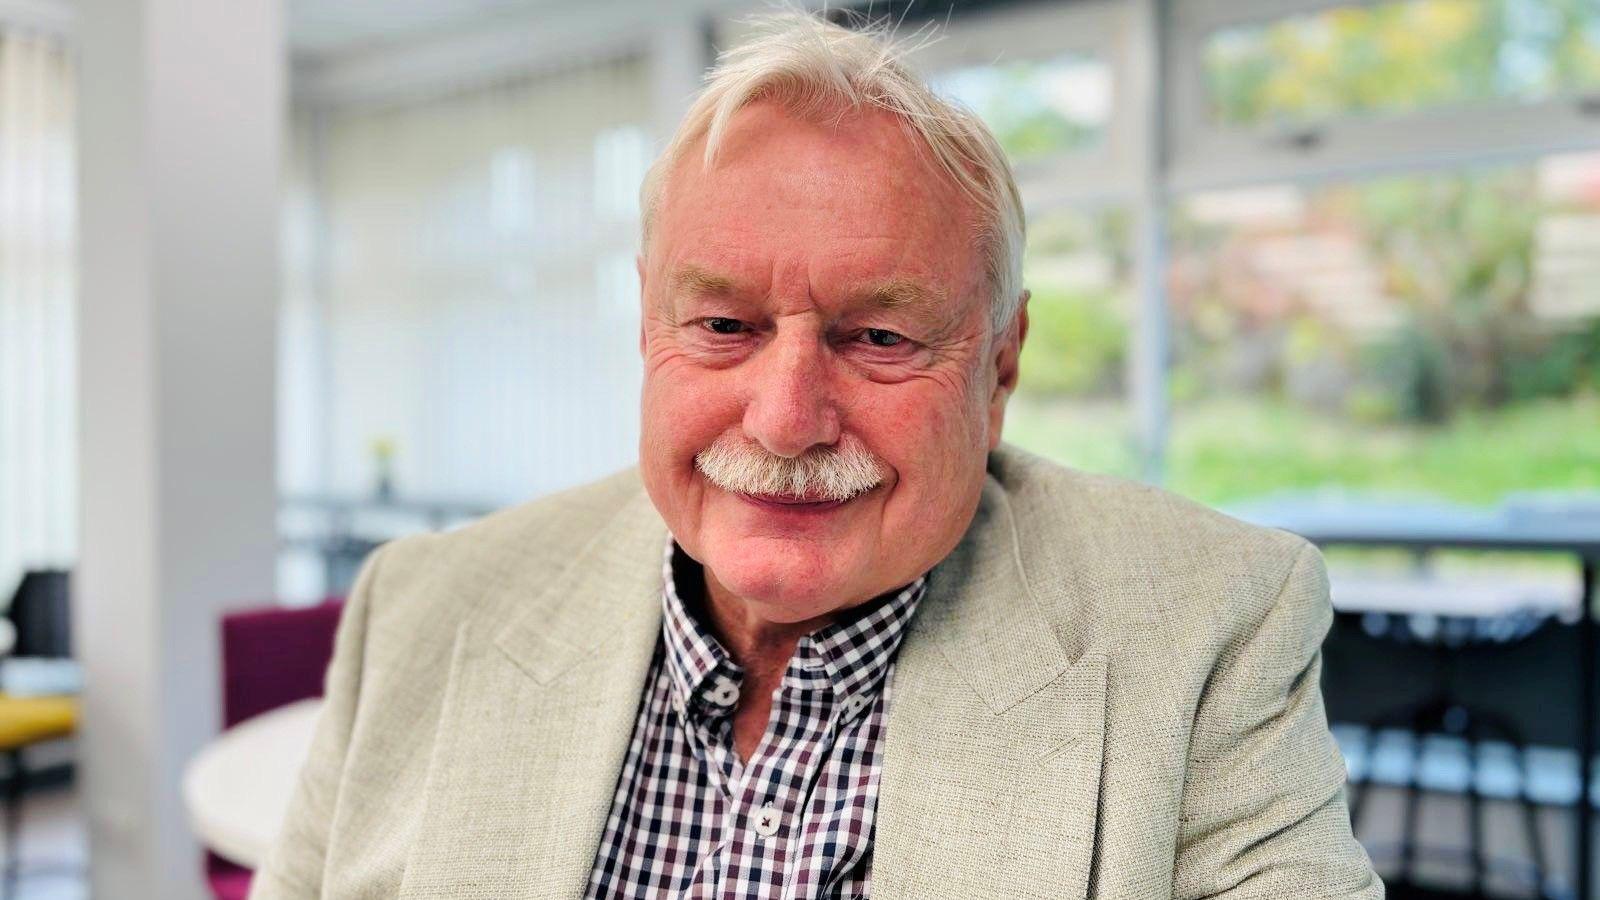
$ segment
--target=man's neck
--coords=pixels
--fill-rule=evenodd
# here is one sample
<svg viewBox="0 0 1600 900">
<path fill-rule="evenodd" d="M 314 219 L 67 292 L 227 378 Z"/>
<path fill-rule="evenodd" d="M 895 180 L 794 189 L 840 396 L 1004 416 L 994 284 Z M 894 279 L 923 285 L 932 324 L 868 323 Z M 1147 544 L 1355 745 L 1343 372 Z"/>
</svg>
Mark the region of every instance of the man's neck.
<svg viewBox="0 0 1600 900">
<path fill-rule="evenodd" d="M 707 570 L 694 565 L 694 572 L 677 572 L 680 595 L 745 673 L 743 687 L 732 720 L 732 735 L 735 752 L 741 760 L 748 762 L 756 752 L 769 725 L 773 693 L 781 683 L 797 644 L 804 636 L 827 624 L 831 617 L 795 623 L 768 622 L 752 615 L 750 605 L 720 584 Z"/>
<path fill-rule="evenodd" d="M 832 614 L 794 623 L 770 622 L 752 614 L 752 606 L 720 584 L 709 571 L 702 570 L 704 588 L 700 595 L 704 601 L 701 606 L 707 625 L 732 657 L 746 672 L 762 681 L 769 681 L 783 672 L 801 638 L 831 623 L 837 616 Z"/>
</svg>

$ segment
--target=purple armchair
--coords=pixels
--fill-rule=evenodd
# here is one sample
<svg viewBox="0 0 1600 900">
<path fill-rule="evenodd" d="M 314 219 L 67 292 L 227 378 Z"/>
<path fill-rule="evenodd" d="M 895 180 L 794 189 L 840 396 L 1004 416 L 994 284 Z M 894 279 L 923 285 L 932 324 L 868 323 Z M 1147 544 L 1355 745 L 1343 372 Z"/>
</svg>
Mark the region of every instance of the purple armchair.
<svg viewBox="0 0 1600 900">
<path fill-rule="evenodd" d="M 344 599 L 334 596 L 315 606 L 295 609 L 275 607 L 241 611 L 224 616 L 221 624 L 223 689 L 223 720 L 225 728 L 264 712 L 304 698 L 322 696 L 325 672 L 332 655 L 335 634 Z M 206 851 L 204 870 L 213 895 L 220 900 L 244 900 L 248 896 L 252 871 Z"/>
</svg>

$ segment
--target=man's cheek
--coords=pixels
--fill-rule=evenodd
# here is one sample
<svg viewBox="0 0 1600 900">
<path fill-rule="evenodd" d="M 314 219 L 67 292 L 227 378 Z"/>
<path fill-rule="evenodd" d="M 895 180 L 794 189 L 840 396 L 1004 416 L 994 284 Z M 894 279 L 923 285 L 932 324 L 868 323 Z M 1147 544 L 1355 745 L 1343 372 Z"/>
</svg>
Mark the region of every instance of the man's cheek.
<svg viewBox="0 0 1600 900">
<path fill-rule="evenodd" d="M 954 402 L 945 392 L 930 392 L 935 396 L 911 396 L 882 407 L 876 415 L 884 424 L 883 443 L 886 448 L 903 447 L 909 449 L 908 457 L 914 461 L 928 461 L 943 448 L 960 445 L 971 430 L 972 413 L 963 402 Z"/>
<path fill-rule="evenodd" d="M 692 464 L 693 457 L 731 429 L 736 429 L 740 421 L 740 411 L 737 403 L 707 385 L 684 384 L 676 386 L 662 401 L 658 424 L 661 440 L 682 464 Z"/>
</svg>

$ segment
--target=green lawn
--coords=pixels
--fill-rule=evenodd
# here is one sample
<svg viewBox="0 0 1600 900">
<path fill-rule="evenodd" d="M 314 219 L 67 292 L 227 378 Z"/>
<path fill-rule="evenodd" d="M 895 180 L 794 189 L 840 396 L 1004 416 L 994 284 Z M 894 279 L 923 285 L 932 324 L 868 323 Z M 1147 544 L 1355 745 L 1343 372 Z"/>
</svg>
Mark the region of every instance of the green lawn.
<svg viewBox="0 0 1600 900">
<path fill-rule="evenodd" d="M 1081 469 L 1134 477 L 1138 470 L 1135 444 L 1131 438 L 1130 417 L 1127 406 L 1119 402 L 1099 400 L 1061 399 L 1030 394 L 1025 391 L 1013 397 L 1008 407 L 1003 436 L 1007 441 L 1044 456 Z"/>
<path fill-rule="evenodd" d="M 1511 407 L 1461 415 L 1445 426 L 1365 425 L 1283 404 L 1250 398 L 1191 402 L 1174 409 L 1167 459 L 1167 487 L 1208 504 L 1223 505 L 1278 491 L 1337 487 L 1389 495 L 1413 495 L 1477 504 L 1492 504 L 1510 492 L 1541 489 L 1600 490 L 1600 395 L 1570 399 L 1531 401 Z M 1128 476 L 1137 472 L 1125 405 L 1108 401 L 1054 400 L 1024 394 L 1015 399 L 1006 424 L 1007 440 L 1080 468 Z"/>
</svg>

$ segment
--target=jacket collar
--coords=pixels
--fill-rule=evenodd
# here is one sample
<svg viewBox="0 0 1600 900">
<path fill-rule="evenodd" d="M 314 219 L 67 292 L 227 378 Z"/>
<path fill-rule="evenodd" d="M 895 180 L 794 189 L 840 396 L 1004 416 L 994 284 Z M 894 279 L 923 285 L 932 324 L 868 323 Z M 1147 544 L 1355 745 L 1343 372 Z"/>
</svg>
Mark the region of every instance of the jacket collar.
<svg viewBox="0 0 1600 900">
<path fill-rule="evenodd" d="M 623 764 L 660 627 L 658 556 L 667 531 L 641 490 L 573 558 L 571 564 L 553 576 L 546 567 L 513 566 L 502 570 L 478 609 L 515 611 L 503 622 L 473 615 L 458 623 L 426 781 L 423 817 L 410 845 L 398 897 L 404 900 L 457 896 L 473 887 L 485 896 L 569 898 L 583 896 L 608 815 L 618 772 Z"/>
<path fill-rule="evenodd" d="M 655 634 L 660 624 L 661 554 L 668 530 L 641 488 L 557 576 L 551 578 L 549 572 L 523 571 L 510 574 L 496 590 L 509 595 L 488 607 L 520 610 L 493 639 L 496 646 L 542 686 L 551 684 L 579 663 L 592 658 L 623 635 Z M 630 641 L 637 658 L 639 640 Z M 651 647 L 642 660 L 647 667 Z"/>
<path fill-rule="evenodd" d="M 932 572 L 928 593 L 902 649 L 894 675 L 874 839 L 873 894 L 876 900 L 897 900 L 933 896 L 990 897 L 1047 896 L 1077 899 L 1086 896 L 1091 871 L 1104 737 L 1106 658 L 1089 652 L 1072 661 L 1062 649 L 1027 578 L 1017 540 L 1017 527 L 1006 491 L 991 478 L 964 541 Z"/>
<path fill-rule="evenodd" d="M 912 632 L 940 647 L 956 673 L 998 715 L 1058 677 L 1071 663 L 1043 615 L 1022 567 L 1011 509 L 998 482 L 989 479 L 974 518 L 956 549 L 930 572 L 927 594 L 916 613 Z M 491 605 L 522 610 L 496 636 L 494 644 L 540 684 L 549 684 L 619 634 L 660 625 L 661 554 L 669 533 L 642 488 L 559 575 L 540 584 L 549 573 L 519 572 L 508 576 L 497 590 L 525 599 Z"/>
</svg>

